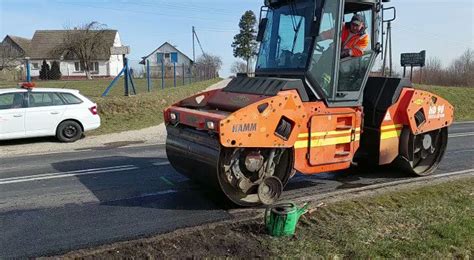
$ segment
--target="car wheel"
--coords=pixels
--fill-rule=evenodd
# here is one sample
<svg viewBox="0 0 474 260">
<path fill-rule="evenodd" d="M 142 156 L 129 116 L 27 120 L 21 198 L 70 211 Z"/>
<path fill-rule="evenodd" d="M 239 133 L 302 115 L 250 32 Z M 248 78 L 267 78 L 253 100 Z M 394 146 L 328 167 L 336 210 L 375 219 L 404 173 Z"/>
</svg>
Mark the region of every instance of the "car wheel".
<svg viewBox="0 0 474 260">
<path fill-rule="evenodd" d="M 56 136 L 61 142 L 74 142 L 81 138 L 83 132 L 81 127 L 77 122 L 73 121 L 64 121 L 59 125 L 57 129 Z"/>
</svg>

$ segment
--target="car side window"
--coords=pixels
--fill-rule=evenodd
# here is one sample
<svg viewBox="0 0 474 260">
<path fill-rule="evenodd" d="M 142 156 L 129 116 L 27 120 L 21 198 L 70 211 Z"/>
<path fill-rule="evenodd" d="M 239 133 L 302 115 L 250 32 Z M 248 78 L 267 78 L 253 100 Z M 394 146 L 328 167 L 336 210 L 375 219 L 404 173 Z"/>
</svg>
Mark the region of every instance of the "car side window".
<svg viewBox="0 0 474 260">
<path fill-rule="evenodd" d="M 37 92 L 33 93 L 29 93 L 29 107 L 36 107 L 55 106 L 64 105 L 64 101 L 59 97 L 57 93 L 47 92 L 42 93 L 40 92 Z"/>
<path fill-rule="evenodd" d="M 62 96 L 67 103 L 68 104 L 81 104 L 83 101 L 74 95 L 69 93 L 61 93 Z"/>
<path fill-rule="evenodd" d="M 0 110 L 10 109 L 21 108 L 23 107 L 23 93 L 7 93 L 9 94 L 4 94 L 0 95 Z"/>
<path fill-rule="evenodd" d="M 60 97 L 58 93 L 51 93 L 51 97 L 53 101 L 53 105 L 55 106 L 60 105 L 65 105 L 65 101 Z"/>
</svg>

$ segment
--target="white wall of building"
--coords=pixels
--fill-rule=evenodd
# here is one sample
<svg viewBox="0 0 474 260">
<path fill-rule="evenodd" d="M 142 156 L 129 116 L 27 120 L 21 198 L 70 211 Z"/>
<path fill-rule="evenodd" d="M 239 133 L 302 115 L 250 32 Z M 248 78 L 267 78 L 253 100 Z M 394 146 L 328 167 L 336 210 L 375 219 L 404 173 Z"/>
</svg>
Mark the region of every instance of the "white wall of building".
<svg viewBox="0 0 474 260">
<path fill-rule="evenodd" d="M 60 61 L 60 70 L 63 78 L 72 77 L 85 77 L 86 73 L 83 71 L 77 71 L 75 63 L 80 61 Z M 98 71 L 92 71 L 91 74 L 94 77 L 112 77 L 118 75 L 118 71 L 114 76 L 112 73 L 109 73 L 110 63 L 109 61 L 92 61 L 94 62 L 98 62 Z M 31 64 L 38 63 L 39 65 L 38 69 L 36 69 L 32 66 L 30 66 L 31 70 L 31 77 L 39 77 L 39 73 L 41 69 L 42 61 L 36 60 L 30 60 Z M 51 69 L 52 60 L 46 60 Z"/>
<path fill-rule="evenodd" d="M 98 66 L 99 68 L 98 72 L 92 72 L 92 76 L 101 77 L 113 77 L 117 76 L 123 67 L 123 60 L 122 55 L 111 55 L 110 59 L 106 61 L 92 61 L 94 62 L 98 62 Z M 72 77 L 85 77 L 86 73 L 82 71 L 76 71 L 75 62 L 79 62 L 78 60 L 74 61 L 64 61 L 58 61 L 60 64 L 60 70 L 63 78 Z M 33 77 L 39 77 L 39 74 L 43 60 L 30 60 L 31 76 Z M 114 42 L 113 46 L 117 47 L 122 46 L 119 34 L 117 33 Z M 45 60 L 51 66 L 53 60 Z M 38 67 L 34 69 L 33 63 L 37 63 Z"/>
</svg>

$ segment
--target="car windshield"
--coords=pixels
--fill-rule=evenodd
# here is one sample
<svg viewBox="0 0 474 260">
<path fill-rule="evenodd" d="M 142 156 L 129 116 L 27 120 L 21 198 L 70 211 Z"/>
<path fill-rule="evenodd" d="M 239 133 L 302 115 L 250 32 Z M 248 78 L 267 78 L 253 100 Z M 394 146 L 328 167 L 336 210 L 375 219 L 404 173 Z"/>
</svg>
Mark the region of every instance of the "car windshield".
<svg viewBox="0 0 474 260">
<path fill-rule="evenodd" d="M 311 24 L 313 20 L 314 8 L 314 0 L 294 0 L 288 2 L 288 4 L 275 8 L 270 8 L 267 15 L 268 20 L 263 39 L 261 43 L 256 69 L 301 69 L 305 68 L 307 63 L 309 50 L 312 42 L 311 33 Z"/>
</svg>

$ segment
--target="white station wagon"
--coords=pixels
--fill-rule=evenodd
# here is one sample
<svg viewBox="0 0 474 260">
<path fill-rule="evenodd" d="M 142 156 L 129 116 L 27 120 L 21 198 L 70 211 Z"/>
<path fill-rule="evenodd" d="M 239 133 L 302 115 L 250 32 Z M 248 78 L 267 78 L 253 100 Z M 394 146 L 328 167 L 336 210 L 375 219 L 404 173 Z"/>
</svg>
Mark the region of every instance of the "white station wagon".
<svg viewBox="0 0 474 260">
<path fill-rule="evenodd" d="M 34 137 L 56 136 L 62 142 L 74 142 L 81 138 L 84 132 L 100 127 L 100 118 L 97 112 L 97 105 L 84 96 L 80 94 L 78 90 L 64 89 L 34 88 L 32 84 L 23 84 L 22 88 L 0 89 L 0 140 L 16 139 Z"/>
</svg>

